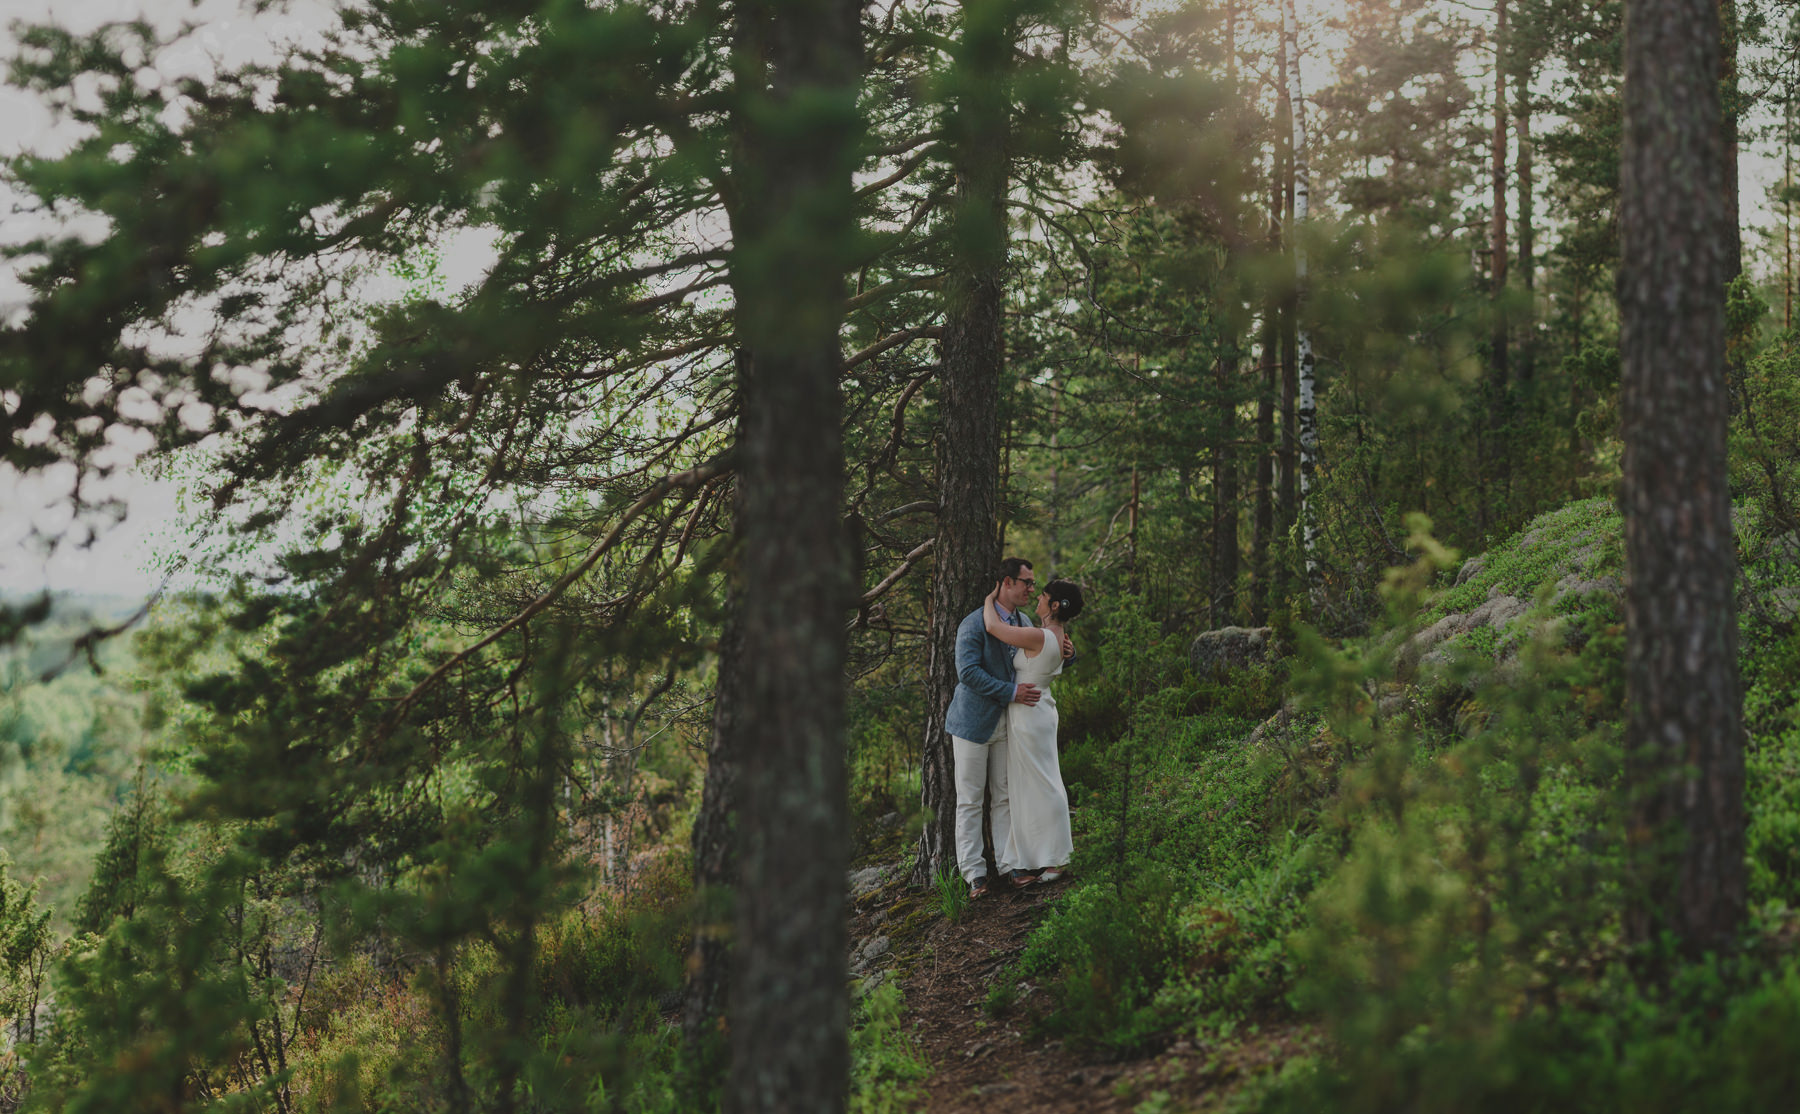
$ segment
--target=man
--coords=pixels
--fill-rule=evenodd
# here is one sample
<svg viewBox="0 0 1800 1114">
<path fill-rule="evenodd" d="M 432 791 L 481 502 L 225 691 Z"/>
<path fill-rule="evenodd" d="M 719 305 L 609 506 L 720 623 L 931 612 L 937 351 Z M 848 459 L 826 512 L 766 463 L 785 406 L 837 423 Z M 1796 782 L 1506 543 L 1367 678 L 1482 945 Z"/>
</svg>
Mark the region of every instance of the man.
<svg viewBox="0 0 1800 1114">
<path fill-rule="evenodd" d="M 959 869 L 975 899 L 985 895 L 990 887 L 983 853 L 982 812 L 984 790 L 989 797 L 989 815 L 1000 875 L 1010 879 L 1012 865 L 1002 860 L 1011 824 L 1007 780 L 1007 707 L 1011 702 L 1034 706 L 1043 695 L 1035 685 L 1015 682 L 1011 648 L 987 634 L 981 608 L 975 609 L 959 623 L 955 646 L 958 683 L 944 725 L 952 738 L 956 789 L 955 834 Z M 1036 582 L 1030 561 L 1010 556 L 1000 564 L 997 601 L 1003 620 L 1014 625 L 1033 626 L 1030 618 L 1020 610 L 1033 596 Z M 1065 637 L 1060 648 L 1065 659 L 1073 658 L 1073 644 Z"/>
</svg>

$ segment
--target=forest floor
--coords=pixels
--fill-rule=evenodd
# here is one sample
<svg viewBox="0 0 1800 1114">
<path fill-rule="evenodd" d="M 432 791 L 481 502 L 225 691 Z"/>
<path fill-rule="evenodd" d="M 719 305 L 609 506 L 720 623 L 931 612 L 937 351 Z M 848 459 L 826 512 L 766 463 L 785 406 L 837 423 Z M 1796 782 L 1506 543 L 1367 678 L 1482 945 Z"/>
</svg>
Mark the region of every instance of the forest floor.
<svg viewBox="0 0 1800 1114">
<path fill-rule="evenodd" d="M 1049 1007 L 1047 996 L 1029 981 L 1019 983 L 1006 1009 L 990 1011 L 989 994 L 999 981 L 1010 978 L 1032 929 L 1070 887 L 1071 881 L 1008 892 L 999 887 L 968 905 L 954 924 L 943 915 L 936 895 L 908 887 L 903 864 L 884 868 L 885 881 L 853 898 L 852 956 L 866 978 L 896 978 L 904 996 L 907 1029 L 933 1069 L 923 1086 L 925 1111 L 1001 1114 L 1047 1111 L 1217 1110 L 1248 1081 L 1279 1067 L 1289 1056 L 1314 1047 L 1317 1038 L 1310 1028 L 1288 1023 L 1253 1029 L 1227 1044 L 1208 1045 L 1178 1038 L 1153 1055 L 1123 1061 L 1042 1035 L 1038 1023 Z"/>
</svg>

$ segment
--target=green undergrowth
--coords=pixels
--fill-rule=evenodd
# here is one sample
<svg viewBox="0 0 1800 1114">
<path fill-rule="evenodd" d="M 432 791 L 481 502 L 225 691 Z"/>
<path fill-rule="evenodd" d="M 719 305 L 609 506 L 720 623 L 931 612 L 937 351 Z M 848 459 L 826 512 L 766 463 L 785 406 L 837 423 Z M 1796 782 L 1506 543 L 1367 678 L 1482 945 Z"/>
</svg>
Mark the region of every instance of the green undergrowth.
<svg viewBox="0 0 1800 1114">
<path fill-rule="evenodd" d="M 1043 1023 L 1048 1031 L 1100 1052 L 1123 1056 L 1150 1050 L 1183 1029 L 1225 1029 L 1278 1003 L 1293 973 L 1281 943 L 1294 928 L 1306 894 L 1316 883 L 1315 834 L 1284 827 L 1284 767 L 1242 741 L 1278 700 L 1280 668 L 1259 667 L 1243 685 L 1194 677 L 1186 670 L 1182 645 L 1164 636 L 1128 601 L 1106 619 L 1098 640 L 1107 673 L 1059 695 L 1059 702 L 1086 711 L 1085 723 L 1115 725 L 1116 734 L 1090 734 L 1070 744 L 1062 766 L 1074 809 L 1076 883 L 1029 939 L 1020 972 L 1046 988 L 1055 1007 Z M 1129 702 L 1134 710 L 1127 716 L 1107 706 Z"/>
<path fill-rule="evenodd" d="M 922 1096 L 917 1086 L 930 1075 L 930 1065 L 913 1042 L 903 1017 L 903 1000 L 897 984 L 888 981 L 859 999 L 850 1036 L 852 1063 L 852 1088 L 848 1108 L 851 1114 L 905 1114 L 918 1108 Z"/>
<path fill-rule="evenodd" d="M 1088 717 L 1115 730 L 1069 740 L 1064 769 L 1076 807 L 1077 882 L 1030 939 L 1020 967 L 1049 994 L 1041 1028 L 1101 1054 L 1137 1056 L 1184 1036 L 1201 1043 L 1247 1039 L 1261 1022 L 1283 1018 L 1318 1027 L 1329 1050 L 1238 1096 L 1252 1107 L 1293 1111 L 1784 1110 L 1800 1087 L 1800 918 L 1792 909 L 1800 865 L 1800 633 L 1793 622 L 1745 613 L 1741 647 L 1749 734 L 1747 803 L 1752 917 L 1737 951 L 1696 961 L 1630 949 L 1618 918 L 1626 896 L 1621 802 L 1622 624 L 1616 588 L 1570 593 L 1548 606 L 1555 584 L 1619 576 L 1618 514 L 1592 499 L 1541 517 L 1492 552 L 1462 585 L 1447 586 L 1457 562 L 1414 523 L 1415 563 L 1388 574 L 1386 629 L 1341 647 L 1298 631 L 1280 715 L 1271 700 L 1254 715 L 1228 687 L 1191 676 L 1178 645 L 1147 629 L 1128 607 L 1107 618 L 1102 645 L 1114 659 L 1136 655 L 1137 694 L 1128 711 Z M 1439 676 L 1404 680 L 1405 636 L 1498 593 L 1540 601 L 1506 630 L 1468 637 Z M 1108 693 L 1092 680 L 1072 701 L 1132 700 L 1131 683 L 1114 680 Z"/>
<path fill-rule="evenodd" d="M 1541 590 L 1569 577 L 1592 581 L 1607 576 L 1623 578 L 1622 524 L 1616 504 L 1611 498 L 1593 498 L 1575 502 L 1536 517 L 1519 532 L 1478 557 L 1479 562 L 1461 584 L 1451 585 L 1423 603 L 1418 618 L 1427 624 L 1451 613 L 1471 611 L 1496 592 L 1530 600 Z M 1569 599 L 1567 606 L 1571 611 L 1581 606 L 1579 599 Z M 1459 571 L 1451 563 L 1442 572 Z"/>
<path fill-rule="evenodd" d="M 531 1041 L 523 1087 L 539 1110 L 610 1109 L 651 1113 L 682 1109 L 679 1033 L 663 1021 L 660 1005 L 680 985 L 690 914 L 688 874 L 682 863 L 674 860 L 640 880 L 628 895 L 601 893 L 540 927 L 525 993 L 532 1013 Z M 366 960 L 333 969 L 315 989 L 320 1021 L 297 1073 L 304 1109 L 340 1110 L 432 1109 L 457 1097 L 442 1054 L 421 1054 L 457 1044 L 474 1051 L 506 1031 L 499 1009 L 507 1002 L 508 970 L 498 948 L 512 944 L 505 939 L 474 944 L 458 953 L 440 977 L 427 965 L 397 984 Z M 459 1032 L 447 1040 L 443 1010 L 432 1008 L 447 998 L 455 1003 Z M 465 1067 L 468 1088 L 479 1094 L 492 1083 L 479 1075 L 477 1060 Z"/>
</svg>

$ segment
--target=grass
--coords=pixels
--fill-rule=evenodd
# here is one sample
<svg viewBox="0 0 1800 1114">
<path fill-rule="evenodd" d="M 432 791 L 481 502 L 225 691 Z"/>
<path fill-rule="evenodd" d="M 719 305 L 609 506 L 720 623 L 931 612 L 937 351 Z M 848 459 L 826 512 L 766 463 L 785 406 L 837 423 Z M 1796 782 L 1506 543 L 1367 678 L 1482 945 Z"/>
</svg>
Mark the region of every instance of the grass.
<svg viewBox="0 0 1800 1114">
<path fill-rule="evenodd" d="M 947 867 L 941 867 L 934 876 L 934 887 L 938 897 L 941 910 L 948 921 L 957 923 L 967 906 L 969 899 L 969 891 L 959 874 Z"/>
</svg>

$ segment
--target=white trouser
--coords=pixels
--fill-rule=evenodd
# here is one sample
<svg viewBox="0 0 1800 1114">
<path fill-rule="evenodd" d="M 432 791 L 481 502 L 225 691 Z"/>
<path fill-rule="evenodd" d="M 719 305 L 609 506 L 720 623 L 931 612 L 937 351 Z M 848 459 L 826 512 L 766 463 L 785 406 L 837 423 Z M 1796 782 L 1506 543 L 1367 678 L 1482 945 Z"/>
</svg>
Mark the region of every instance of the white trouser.
<svg viewBox="0 0 1800 1114">
<path fill-rule="evenodd" d="M 1003 713 L 996 728 L 985 745 L 953 736 L 956 790 L 955 833 L 959 868 L 965 880 L 972 881 L 986 872 L 983 854 L 982 811 L 984 789 L 988 792 L 990 822 L 999 873 L 1004 874 L 1012 868 L 1004 858 L 1010 832 L 1008 781 L 1007 716 Z"/>
</svg>

